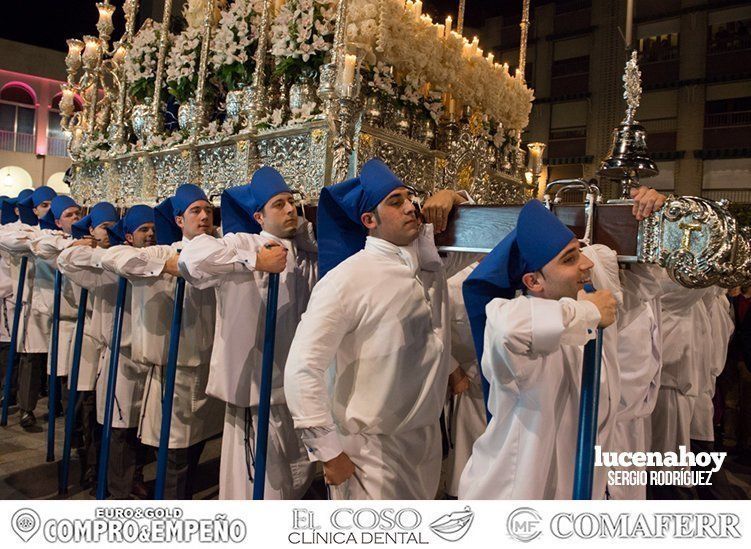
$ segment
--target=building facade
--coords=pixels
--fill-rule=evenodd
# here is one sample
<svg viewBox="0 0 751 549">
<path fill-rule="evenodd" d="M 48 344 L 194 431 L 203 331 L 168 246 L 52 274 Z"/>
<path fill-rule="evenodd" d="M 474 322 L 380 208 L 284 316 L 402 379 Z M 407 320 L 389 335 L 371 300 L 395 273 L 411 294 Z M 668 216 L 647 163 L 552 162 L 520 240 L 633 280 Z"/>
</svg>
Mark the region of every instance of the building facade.
<svg viewBox="0 0 751 549">
<path fill-rule="evenodd" d="M 22 189 L 47 184 L 55 187 L 58 192 L 69 192 L 68 186 L 62 182 L 64 173 L 71 163 L 66 151 L 66 140 L 61 128 L 59 111 L 60 87 L 65 77 L 64 53 L 7 40 L 0 39 L 0 125 L 0 195 L 15 196 Z"/>
<path fill-rule="evenodd" d="M 667 192 L 751 203 L 751 8 L 749 2 L 722 0 L 635 0 L 634 44 L 638 48 L 644 91 L 637 117 L 647 130 L 647 147 L 660 168 L 660 175 L 643 182 Z M 614 127 L 622 120 L 625 109 L 621 79 L 627 54 L 622 33 L 626 18 L 626 0 L 576 0 L 532 3 L 533 7 L 525 73 L 536 97 L 524 142 L 539 141 L 547 143 L 545 180 L 569 177 L 594 177 L 601 160 L 607 155 Z M 518 65 L 519 26 L 520 14 L 489 18 L 478 32 L 482 41 L 513 69 Z M 616 185 L 602 184 L 608 195 L 616 192 Z"/>
</svg>

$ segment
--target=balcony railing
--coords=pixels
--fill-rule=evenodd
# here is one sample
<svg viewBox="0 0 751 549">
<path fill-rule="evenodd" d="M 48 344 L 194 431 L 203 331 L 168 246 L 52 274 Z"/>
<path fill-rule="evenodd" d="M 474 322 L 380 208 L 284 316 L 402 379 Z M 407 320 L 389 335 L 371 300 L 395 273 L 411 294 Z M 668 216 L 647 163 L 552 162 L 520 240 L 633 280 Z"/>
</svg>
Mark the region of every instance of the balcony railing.
<svg viewBox="0 0 751 549">
<path fill-rule="evenodd" d="M 708 54 L 719 54 L 747 49 L 751 49 L 751 35 L 737 35 L 735 36 L 722 37 L 715 36 L 715 38 L 709 40 L 707 50 Z"/>
<path fill-rule="evenodd" d="M 52 156 L 67 157 L 67 139 L 63 138 L 55 137 L 48 137 L 48 147 L 47 149 L 48 155 Z"/>
<path fill-rule="evenodd" d="M 734 112 L 718 113 L 705 115 L 705 128 L 714 128 L 734 126 L 740 126 L 751 125 L 751 111 L 736 111 Z"/>
<path fill-rule="evenodd" d="M 0 131 L 0 149 L 5 150 L 19 152 L 29 153 L 34 151 L 34 146 L 35 136 L 31 134 L 3 131 Z"/>
<path fill-rule="evenodd" d="M 719 200 L 724 198 L 736 203 L 751 203 L 751 189 L 702 189 L 702 197 L 712 200 Z"/>
</svg>

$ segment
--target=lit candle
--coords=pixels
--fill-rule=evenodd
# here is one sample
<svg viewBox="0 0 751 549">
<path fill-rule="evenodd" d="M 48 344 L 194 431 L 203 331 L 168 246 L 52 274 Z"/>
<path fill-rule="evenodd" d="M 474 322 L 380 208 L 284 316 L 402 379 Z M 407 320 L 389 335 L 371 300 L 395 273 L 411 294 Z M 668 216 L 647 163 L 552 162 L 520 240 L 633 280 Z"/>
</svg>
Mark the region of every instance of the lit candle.
<svg viewBox="0 0 751 549">
<path fill-rule="evenodd" d="M 488 62 L 492 65 L 494 62 L 494 54 L 491 52 L 489 52 L 487 56 L 487 58 Z"/>
<path fill-rule="evenodd" d="M 346 54 L 344 61 L 344 69 L 342 79 L 344 85 L 348 86 L 353 84 L 354 80 L 355 69 L 357 61 L 357 56 Z"/>
<path fill-rule="evenodd" d="M 443 24 L 437 24 L 436 26 L 436 30 L 437 38 L 439 39 L 443 39 L 445 35 L 445 28 Z"/>
<path fill-rule="evenodd" d="M 482 57 L 484 53 L 482 49 L 478 48 L 477 47 L 476 54 L 477 56 Z"/>
<path fill-rule="evenodd" d="M 477 36 L 474 36 L 471 44 L 473 53 L 476 53 L 479 45 L 479 40 Z"/>
<path fill-rule="evenodd" d="M 406 7 L 408 11 L 414 12 L 414 8 L 412 0 L 407 0 L 405 4 L 405 8 Z"/>
<path fill-rule="evenodd" d="M 113 55 L 113 60 L 117 65 L 123 62 L 125 58 L 127 53 L 127 49 L 124 44 L 119 42 L 115 42 L 115 51 Z"/>
<path fill-rule="evenodd" d="M 419 17 L 422 13 L 422 1 L 420 0 L 416 0 L 413 5 L 414 9 L 414 13 Z"/>
<path fill-rule="evenodd" d="M 516 78 L 520 78 L 521 74 L 521 70 L 520 68 L 516 68 L 515 71 L 515 76 Z"/>
<path fill-rule="evenodd" d="M 66 85 L 62 85 L 62 96 L 60 102 L 60 108 L 61 112 L 67 116 L 73 115 L 74 110 L 74 92 L 71 88 Z"/>
<path fill-rule="evenodd" d="M 508 73 L 509 66 L 507 62 L 504 62 L 503 65 L 503 71 L 507 73 Z"/>
<path fill-rule="evenodd" d="M 452 18 L 450 15 L 446 17 L 445 24 L 445 28 L 447 37 L 452 30 Z"/>
<path fill-rule="evenodd" d="M 86 67 L 89 68 L 95 67 L 100 59 L 101 53 L 100 43 L 98 38 L 91 36 L 85 36 L 84 39 L 85 44 L 82 56 L 83 61 Z"/>
<path fill-rule="evenodd" d="M 84 47 L 84 43 L 80 40 L 74 39 L 68 39 L 67 44 L 69 49 L 66 58 L 66 64 L 68 68 L 74 71 L 78 70 L 81 65 L 81 53 Z"/>
<path fill-rule="evenodd" d="M 471 57 L 472 53 L 472 48 L 471 44 L 467 43 L 466 42 L 463 46 L 463 50 L 462 54 L 464 58 L 467 58 Z"/>
<path fill-rule="evenodd" d="M 97 23 L 97 30 L 103 38 L 109 38 L 114 29 L 112 21 L 112 17 L 115 10 L 115 6 L 110 5 L 109 2 L 101 3 L 102 2 L 96 4 L 99 14 L 99 19 Z"/>
<path fill-rule="evenodd" d="M 452 120 L 455 112 L 455 101 L 452 97 L 449 100 L 449 115 Z"/>
</svg>

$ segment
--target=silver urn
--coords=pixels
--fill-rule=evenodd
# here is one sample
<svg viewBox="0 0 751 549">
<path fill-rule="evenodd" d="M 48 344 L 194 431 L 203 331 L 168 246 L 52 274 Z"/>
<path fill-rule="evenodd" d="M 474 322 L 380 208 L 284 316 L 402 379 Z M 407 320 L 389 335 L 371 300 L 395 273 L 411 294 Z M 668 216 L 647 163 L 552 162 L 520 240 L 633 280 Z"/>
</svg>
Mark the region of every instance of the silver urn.
<svg viewBox="0 0 751 549">
<path fill-rule="evenodd" d="M 305 104 L 309 103 L 313 103 L 317 104 L 318 97 L 317 96 L 313 78 L 308 77 L 304 77 L 291 85 L 289 92 L 289 107 L 291 112 L 300 112 Z"/>
<path fill-rule="evenodd" d="M 134 106 L 131 113 L 131 123 L 133 131 L 137 138 L 140 139 L 144 138 L 145 134 L 144 130 L 147 122 L 151 115 L 150 110 L 150 106 L 146 104 L 140 104 Z"/>
<path fill-rule="evenodd" d="M 367 95 L 365 100 L 363 112 L 365 120 L 367 123 L 373 126 L 383 126 L 384 109 L 382 105 L 381 99 L 377 94 Z"/>
<path fill-rule="evenodd" d="M 227 119 L 236 122 L 238 121 L 243 109 L 244 95 L 244 89 L 239 89 L 237 90 L 233 90 L 228 92 L 225 99 L 225 107 Z"/>
<path fill-rule="evenodd" d="M 178 110 L 178 123 L 181 130 L 192 132 L 200 122 L 198 119 L 199 109 L 195 101 L 191 100 L 189 102 L 181 105 Z"/>
</svg>

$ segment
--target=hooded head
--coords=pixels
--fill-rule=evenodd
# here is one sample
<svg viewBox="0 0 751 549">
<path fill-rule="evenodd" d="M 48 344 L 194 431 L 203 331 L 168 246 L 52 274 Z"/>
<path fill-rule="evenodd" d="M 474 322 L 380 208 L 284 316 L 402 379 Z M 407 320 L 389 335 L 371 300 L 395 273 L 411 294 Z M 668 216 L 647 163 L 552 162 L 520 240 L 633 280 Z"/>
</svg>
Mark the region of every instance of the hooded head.
<svg viewBox="0 0 751 549">
<path fill-rule="evenodd" d="M 295 234 L 297 227 L 297 212 L 291 190 L 280 173 L 272 167 L 262 167 L 255 172 L 249 184 L 226 189 L 221 197 L 223 234 L 236 233 L 246 233 L 257 234 L 264 230 L 279 238 L 291 238 Z"/>
<path fill-rule="evenodd" d="M 371 159 L 363 165 L 360 176 L 335 185 L 324 187 L 321 193 L 318 209 L 319 272 L 321 277 L 340 263 L 362 249 L 369 233 L 382 222 L 395 232 L 405 242 L 392 242 L 398 245 L 408 245 L 407 240 L 416 238 L 419 224 L 405 184 L 379 159 Z M 393 211 L 386 212 L 389 216 L 388 220 L 379 218 L 375 211 L 384 200 L 395 193 Z M 364 218 L 368 225 L 364 225 Z"/>
<path fill-rule="evenodd" d="M 81 238 L 91 236 L 97 241 L 98 245 L 105 247 L 110 247 L 109 236 L 107 229 L 113 226 L 118 221 L 120 217 L 115 207 L 110 202 L 100 202 L 91 208 L 90 213 L 72 225 L 72 233 L 75 238 Z"/>
<path fill-rule="evenodd" d="M 513 298 L 517 290 L 525 289 L 531 293 L 557 300 L 564 295 L 554 295 L 563 288 L 567 294 L 573 291 L 573 298 L 588 280 L 587 270 L 578 269 L 580 259 L 578 243 L 573 232 L 562 223 L 537 200 L 532 200 L 521 209 L 515 229 L 504 238 L 483 260 L 463 284 L 463 294 L 478 358 L 481 363 L 486 319 L 485 307 L 493 298 Z M 566 282 L 562 283 L 557 269 L 565 269 Z M 569 253 L 577 263 L 569 266 L 560 262 L 569 260 Z M 573 288 L 569 288 L 572 274 L 576 274 Z M 591 267 L 591 262 L 585 258 L 583 266 Z"/>
<path fill-rule="evenodd" d="M 18 220 L 18 216 L 15 211 L 17 200 L 17 198 L 11 198 L 4 196 L 0 198 L 0 221 L 3 225 L 7 224 L 12 223 Z"/>
<path fill-rule="evenodd" d="M 138 248 L 156 244 L 154 208 L 144 205 L 137 205 L 130 208 L 124 217 L 113 226 L 107 229 L 111 246 L 127 243 Z"/>
<path fill-rule="evenodd" d="M 211 234 L 213 230 L 213 207 L 202 189 L 194 184 L 183 184 L 176 190 L 175 195 L 165 200 L 155 208 L 155 217 L 157 236 L 157 243 L 162 244 L 171 244 L 186 238 L 190 239 L 201 234 Z"/>
<path fill-rule="evenodd" d="M 56 230 L 62 230 L 68 234 L 72 234 L 72 225 L 81 219 L 81 211 L 79 206 L 70 196 L 55 196 L 51 201 L 50 208 L 45 216 L 40 219 L 40 227 Z"/>
<path fill-rule="evenodd" d="M 43 186 L 33 190 L 27 189 L 18 194 L 17 205 L 19 217 L 23 223 L 34 226 L 39 224 L 39 219 L 43 218 L 47 213 L 51 205 L 51 199 L 58 195 L 51 187 Z"/>
</svg>

